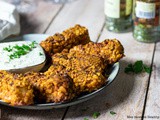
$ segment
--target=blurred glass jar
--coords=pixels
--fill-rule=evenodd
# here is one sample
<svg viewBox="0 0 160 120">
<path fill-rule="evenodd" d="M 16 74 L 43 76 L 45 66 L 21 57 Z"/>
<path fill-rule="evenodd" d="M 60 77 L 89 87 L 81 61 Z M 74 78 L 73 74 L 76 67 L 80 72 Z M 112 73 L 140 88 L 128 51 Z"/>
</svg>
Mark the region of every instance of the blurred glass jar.
<svg viewBox="0 0 160 120">
<path fill-rule="evenodd" d="M 160 40 L 160 0 L 142 0 L 144 1 L 138 0 L 134 0 L 134 10 L 133 14 L 134 26 L 133 35 L 136 40 L 143 42 L 154 42 Z"/>
<path fill-rule="evenodd" d="M 126 32 L 131 30 L 132 26 L 132 8 L 133 4 L 132 6 L 133 1 L 131 0 L 105 0 L 105 5 L 104 9 L 105 13 L 106 20 L 105 18 L 106 27 L 109 31 L 118 32 Z"/>
</svg>

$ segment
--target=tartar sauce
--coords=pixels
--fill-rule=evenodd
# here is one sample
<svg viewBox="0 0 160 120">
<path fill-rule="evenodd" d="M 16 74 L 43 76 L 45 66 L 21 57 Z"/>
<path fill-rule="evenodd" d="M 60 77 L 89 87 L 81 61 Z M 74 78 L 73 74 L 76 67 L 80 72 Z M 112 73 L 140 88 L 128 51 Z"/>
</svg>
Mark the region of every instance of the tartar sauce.
<svg viewBox="0 0 160 120">
<path fill-rule="evenodd" d="M 15 53 L 16 53 L 17 49 L 14 49 L 16 45 L 17 46 L 20 47 L 33 45 L 31 41 L 17 41 L 19 42 L 14 42 L 0 43 L 0 70 L 7 70 L 23 68 L 33 66 L 38 65 L 44 62 L 45 62 L 46 58 L 45 54 L 42 48 L 39 44 L 35 43 L 34 42 L 34 47 L 32 46 L 32 48 L 28 50 L 25 54 L 19 55 L 18 57 L 14 57 Z M 24 52 L 23 50 L 22 52 Z M 26 48 L 27 50 L 27 47 Z"/>
</svg>

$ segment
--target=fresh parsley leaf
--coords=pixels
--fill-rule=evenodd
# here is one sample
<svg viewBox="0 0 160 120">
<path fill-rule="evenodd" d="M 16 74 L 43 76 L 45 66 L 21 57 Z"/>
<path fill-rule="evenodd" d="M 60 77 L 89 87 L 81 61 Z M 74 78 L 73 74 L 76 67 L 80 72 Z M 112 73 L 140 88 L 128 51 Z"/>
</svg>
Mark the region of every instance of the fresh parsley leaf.
<svg viewBox="0 0 160 120">
<path fill-rule="evenodd" d="M 94 112 L 93 115 L 94 120 L 95 119 L 99 117 L 100 115 L 100 113 L 98 112 Z"/>
<path fill-rule="evenodd" d="M 143 61 L 139 60 L 141 61 L 136 61 L 133 66 L 133 69 L 136 74 L 142 72 L 143 68 Z"/>
<path fill-rule="evenodd" d="M 152 69 L 146 65 L 144 64 L 142 60 L 139 60 L 137 61 L 133 64 L 127 64 L 129 65 L 125 68 L 124 72 L 127 73 L 136 73 L 136 74 L 140 73 L 144 71 L 148 73 L 151 73 Z"/>
<path fill-rule="evenodd" d="M 110 111 L 111 116 L 112 115 L 115 115 L 117 113 L 113 111 Z"/>
<path fill-rule="evenodd" d="M 144 66 L 144 71 L 150 74 L 152 70 L 151 68 L 145 65 Z"/>
<path fill-rule="evenodd" d="M 132 63 L 131 65 L 130 63 L 125 69 L 125 73 L 134 72 L 133 67 Z"/>
<path fill-rule="evenodd" d="M 90 119 L 84 118 L 84 120 L 88 120 Z"/>
</svg>

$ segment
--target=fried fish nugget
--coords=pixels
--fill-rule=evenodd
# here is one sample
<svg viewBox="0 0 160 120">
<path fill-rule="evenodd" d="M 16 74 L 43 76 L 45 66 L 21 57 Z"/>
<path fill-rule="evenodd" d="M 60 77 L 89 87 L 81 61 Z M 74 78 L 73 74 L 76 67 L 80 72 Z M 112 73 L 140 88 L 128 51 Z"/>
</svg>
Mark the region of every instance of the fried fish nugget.
<svg viewBox="0 0 160 120">
<path fill-rule="evenodd" d="M 85 27 L 79 25 L 75 25 L 75 26 L 64 31 L 60 34 L 61 33 L 57 33 L 54 35 L 49 37 L 45 40 L 40 43 L 40 44 L 43 48 L 45 50 L 46 54 L 50 56 L 56 53 L 60 52 L 64 49 L 69 49 L 76 45 L 82 44 L 86 44 L 86 43 L 90 42 L 90 39 L 88 31 Z"/>
<path fill-rule="evenodd" d="M 71 100 L 75 97 L 74 86 L 72 79 L 66 74 L 61 74 L 63 75 L 57 74 L 52 76 L 51 76 L 44 82 L 40 83 L 40 88 L 42 92 L 44 92 L 46 98 L 46 102 L 56 102 L 54 103 L 61 102 L 69 101 Z"/>
<path fill-rule="evenodd" d="M 124 57 L 124 49 L 120 42 L 118 40 L 114 39 L 112 40 L 106 40 L 100 43 L 97 43 L 91 42 L 85 45 L 80 45 L 76 46 L 71 49 L 70 49 L 68 57 L 69 56 L 77 56 L 82 53 L 87 54 L 93 55 L 101 57 L 105 60 L 106 64 L 113 64 L 118 61 L 123 57 Z"/>
<path fill-rule="evenodd" d="M 21 75 L 13 74 L 10 73 L 5 71 L 0 71 L 0 98 L 1 100 L 14 106 L 17 105 L 29 105 L 34 103 L 33 100 L 34 96 L 33 94 L 33 90 L 30 84 L 25 80 L 23 78 Z"/>
<path fill-rule="evenodd" d="M 60 102 L 69 101 L 73 99 L 75 97 L 74 86 L 72 79 L 66 74 L 56 74 L 50 73 L 52 74 L 34 73 L 29 73 L 25 74 L 24 78 L 30 82 L 33 87 L 35 91 L 35 96 L 38 100 L 38 102 Z"/>
<path fill-rule="evenodd" d="M 91 92 L 98 89 L 99 88 L 105 84 L 106 80 L 103 74 L 105 67 L 103 59 L 97 56 L 85 54 L 79 54 L 76 56 L 68 56 L 68 53 L 58 53 L 53 56 L 52 57 L 53 60 L 52 60 L 54 64 L 57 64 L 60 68 L 60 66 L 64 66 L 63 68 L 63 72 L 67 73 L 73 80 L 73 81 L 75 85 L 77 94 L 79 94 L 83 92 Z M 48 70 L 50 71 L 54 71 L 53 66 Z"/>
<path fill-rule="evenodd" d="M 84 55 L 75 58 L 71 58 L 69 61 L 69 63 L 66 67 L 66 71 L 67 69 L 68 73 L 73 80 L 76 87 L 78 93 L 87 92 L 91 92 L 98 89 L 104 85 L 106 81 L 106 80 L 103 74 L 105 67 L 104 63 L 102 59 L 96 56 L 88 55 Z"/>
</svg>

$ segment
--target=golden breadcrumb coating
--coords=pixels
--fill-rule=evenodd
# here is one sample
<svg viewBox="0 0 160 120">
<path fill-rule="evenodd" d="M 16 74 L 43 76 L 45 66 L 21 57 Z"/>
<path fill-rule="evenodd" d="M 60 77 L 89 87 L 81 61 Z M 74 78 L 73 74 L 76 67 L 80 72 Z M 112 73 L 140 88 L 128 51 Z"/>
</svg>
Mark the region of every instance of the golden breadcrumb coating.
<svg viewBox="0 0 160 120">
<path fill-rule="evenodd" d="M 73 99 L 76 95 L 74 89 L 75 89 L 74 86 L 72 79 L 66 74 L 51 74 L 48 76 L 42 73 L 27 73 L 23 75 L 21 74 L 14 74 L 4 71 L 0 71 L 0 98 L 1 100 L 14 106 L 21 105 L 28 105 L 33 104 L 34 97 L 38 102 L 60 102 L 69 101 Z"/>
<path fill-rule="evenodd" d="M 57 65 L 60 69 L 63 65 L 63 71 L 62 69 L 59 71 L 57 72 L 64 72 L 66 73 L 72 78 L 77 90 L 77 93 L 86 92 L 91 92 L 101 87 L 105 84 L 106 80 L 106 79 L 103 74 L 104 73 L 104 69 L 108 66 L 107 65 L 113 64 L 118 61 L 124 56 L 124 52 L 123 47 L 119 41 L 117 40 L 105 40 L 104 42 L 98 43 L 91 42 L 85 45 L 79 45 L 74 47 L 69 50 L 69 52 L 65 51 L 53 55 L 52 58 L 52 63 Z M 56 71 L 53 66 L 45 73 L 52 73 L 49 71 Z"/>
<path fill-rule="evenodd" d="M 68 63 L 66 67 L 66 71 L 68 71 L 68 73 L 73 80 L 78 92 L 82 93 L 83 92 L 91 92 L 98 89 L 104 85 L 106 81 L 105 76 L 104 78 L 103 74 L 105 67 L 104 63 L 102 59 L 96 56 L 89 55 L 85 55 L 84 53 L 84 55 L 71 58 L 70 58 Z"/>
<path fill-rule="evenodd" d="M 46 81 L 41 83 L 40 81 L 39 85 L 40 83 L 40 88 L 44 93 L 46 98 L 46 102 L 61 102 L 68 101 L 72 100 L 75 96 L 75 94 L 73 90 L 74 90 L 74 85 L 72 80 L 67 74 L 59 75 L 61 74 L 57 74 L 53 76 L 50 76 Z"/>
<path fill-rule="evenodd" d="M 73 47 L 74 46 L 81 44 L 85 44 L 91 41 L 90 40 L 89 34 L 87 28 L 84 27 L 79 25 L 75 25 L 75 26 L 64 31 L 60 34 L 61 33 L 57 33 L 54 35 L 49 37 L 45 40 L 40 43 L 40 44 L 43 48 L 45 50 L 46 54 L 50 56 L 58 52 L 60 52 L 64 49 L 69 49 Z"/>
<path fill-rule="evenodd" d="M 18 105 L 29 105 L 34 103 L 33 100 L 34 95 L 33 94 L 33 90 L 30 84 L 25 80 L 21 77 L 21 75 L 16 74 L 12 74 L 8 72 L 4 71 L 0 71 L 0 99 L 5 102 L 10 104 L 11 105 L 15 106 Z"/>
<path fill-rule="evenodd" d="M 120 42 L 119 41 L 115 39 L 111 40 L 107 39 L 109 40 L 104 40 L 103 42 L 99 43 L 97 43 L 91 42 L 85 45 L 80 45 L 76 46 L 71 49 L 70 48 L 69 55 L 70 57 L 74 56 L 78 56 L 80 54 L 85 53 L 83 54 L 88 54 L 97 56 L 101 57 L 105 60 L 106 64 L 113 64 L 118 61 L 123 57 L 124 57 L 124 49 Z"/>
<path fill-rule="evenodd" d="M 103 75 L 104 70 L 106 66 L 104 64 L 103 59 L 97 56 L 92 55 L 80 54 L 77 56 L 68 57 L 68 54 L 70 53 L 58 53 L 52 56 L 53 61 L 52 62 L 61 68 L 62 68 L 63 65 L 63 69 L 59 69 L 60 71 L 57 72 L 66 73 L 73 79 L 73 81 L 75 85 L 77 94 L 79 94 L 83 92 L 91 92 L 98 89 L 99 88 L 103 86 L 106 81 L 105 77 Z M 54 65 L 53 67 L 52 65 L 46 73 L 47 74 L 57 71 L 58 69 L 55 69 Z"/>
<path fill-rule="evenodd" d="M 53 102 L 60 102 L 69 101 L 73 99 L 75 97 L 74 86 L 72 79 L 66 74 L 53 74 L 53 73 L 46 75 L 42 73 L 28 73 L 24 75 L 24 79 L 28 80 L 31 84 L 33 87 L 35 91 L 35 97 L 39 99 L 38 101 Z"/>
</svg>

